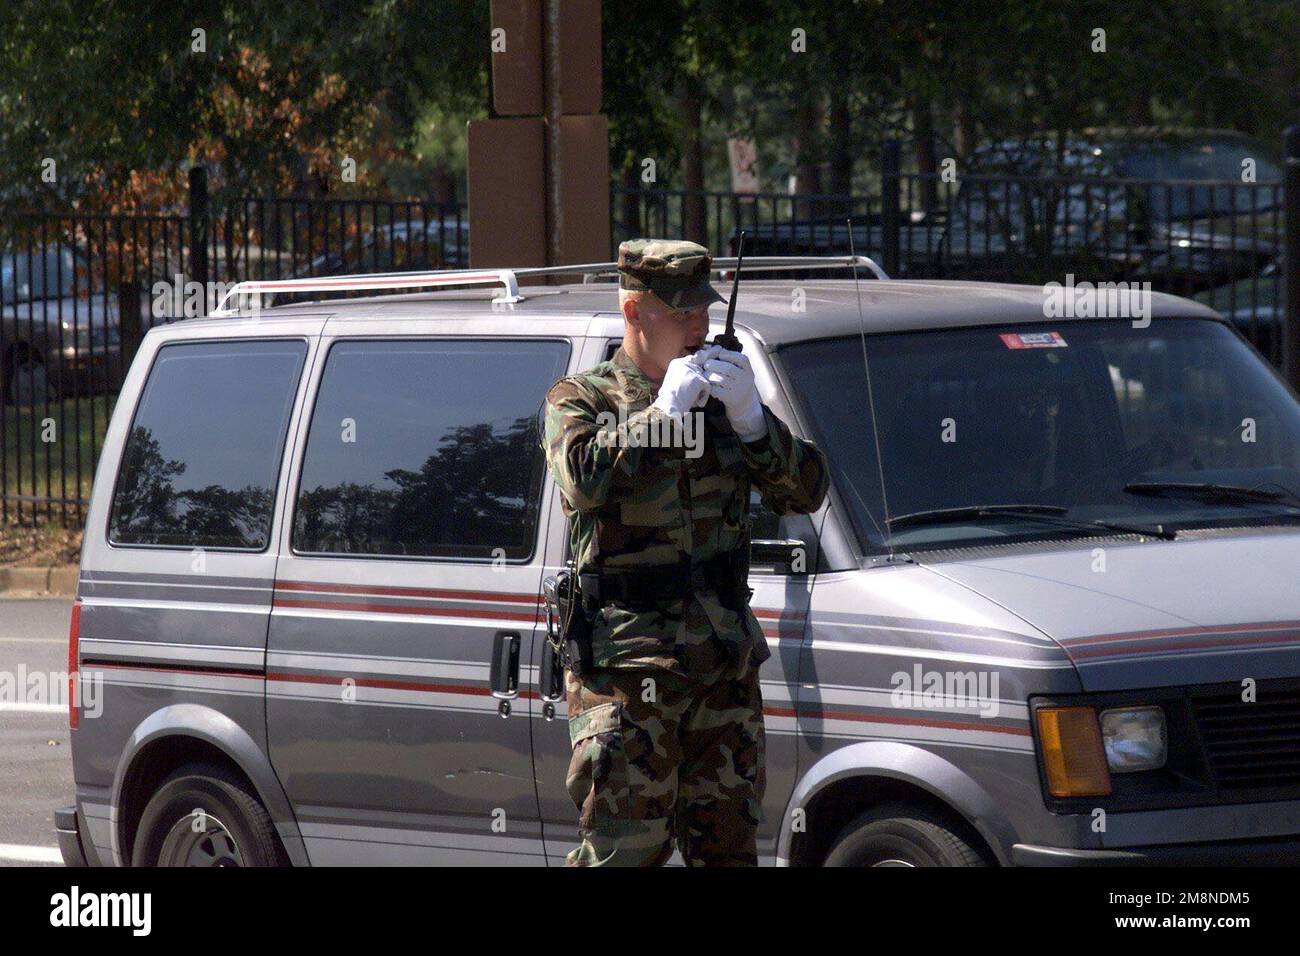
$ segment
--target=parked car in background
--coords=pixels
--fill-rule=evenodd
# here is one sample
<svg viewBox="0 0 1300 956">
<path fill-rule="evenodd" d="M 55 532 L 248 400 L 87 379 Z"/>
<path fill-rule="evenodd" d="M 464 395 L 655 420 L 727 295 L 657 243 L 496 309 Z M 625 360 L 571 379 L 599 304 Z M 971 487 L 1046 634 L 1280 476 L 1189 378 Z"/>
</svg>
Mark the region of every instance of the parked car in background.
<svg viewBox="0 0 1300 956">
<path fill-rule="evenodd" d="M 343 251 L 335 249 L 315 257 L 307 265 L 295 271 L 295 277 L 336 275 L 347 272 L 371 272 L 424 271 L 447 268 L 463 268 L 469 265 L 469 219 L 435 219 L 427 222 L 420 220 L 390 222 L 364 232 L 360 240 L 350 239 Z"/>
<path fill-rule="evenodd" d="M 113 386 L 120 377 L 119 295 L 89 292 L 90 264 L 83 249 L 61 245 L 39 247 L 33 251 L 9 251 L 0 256 L 0 391 L 4 402 L 25 405 L 81 390 L 83 394 Z"/>
<path fill-rule="evenodd" d="M 975 278 L 999 276 L 1035 269 L 1042 275 L 1073 273 L 1093 279 L 1116 278 L 1152 282 L 1154 288 L 1186 294 L 1252 274 L 1278 256 L 1280 245 L 1281 172 L 1273 148 L 1231 130 L 1086 129 L 1058 144 L 1053 139 L 1001 141 L 977 149 L 958 176 L 959 188 L 949 210 L 940 259 L 947 274 Z M 1244 161 L 1252 161 L 1255 186 L 1243 182 Z"/>
<path fill-rule="evenodd" d="M 1224 284 L 1197 294 L 1194 299 L 1209 306 L 1229 320 L 1268 357 L 1280 365 L 1282 342 L 1281 336 L 1285 304 L 1285 276 L 1281 260 L 1276 260 L 1260 270 L 1257 275 Z"/>
<path fill-rule="evenodd" d="M 757 256 L 803 256 L 848 255 L 851 248 L 858 254 L 879 255 L 883 245 L 882 220 L 880 214 L 852 215 L 847 211 L 804 220 L 785 222 L 763 222 L 743 227 L 746 234 L 746 254 Z M 941 210 L 927 215 L 917 210 L 916 215 L 908 215 L 900 225 L 898 232 L 898 260 L 895 277 L 926 277 L 941 274 L 941 256 L 945 214 Z M 850 278 L 853 271 L 846 269 L 828 273 L 824 270 L 793 275 L 789 270 L 780 270 L 780 275 L 795 278 Z M 727 255 L 734 256 L 738 247 L 739 227 L 729 240 Z"/>
<path fill-rule="evenodd" d="M 338 244 L 294 269 L 286 278 L 301 278 L 363 273 L 369 274 L 463 268 L 469 268 L 469 223 L 467 218 L 451 218 L 398 220 L 364 230 L 359 239 L 354 236 L 342 244 Z M 286 304 L 299 298 L 291 293 L 278 293 L 265 299 L 266 304 Z"/>
<path fill-rule="evenodd" d="M 1060 280 L 1067 272 L 1092 280 L 1150 281 L 1156 290 L 1188 294 L 1254 274 L 1279 255 L 1281 238 L 1281 173 L 1274 149 L 1239 133 L 1216 130 L 1167 131 L 1138 128 L 1086 129 L 1059 143 L 1052 139 L 998 141 L 979 147 L 957 172 L 956 189 L 942 182 L 932 183 L 938 204 L 933 210 L 921 208 L 922 180 L 905 175 L 902 219 L 897 228 L 897 277 L 942 277 L 1030 281 Z M 834 209 L 836 197 L 798 198 L 815 212 L 811 217 L 746 225 L 748 253 L 756 255 L 846 255 L 850 252 L 848 211 Z M 853 249 L 877 257 L 884 248 L 882 218 L 877 210 L 865 215 L 859 200 L 853 220 Z M 1252 161 L 1256 186 L 1243 183 L 1243 161 Z M 759 202 L 756 216 L 777 214 Z M 729 241 L 734 256 L 739 225 Z"/>
</svg>

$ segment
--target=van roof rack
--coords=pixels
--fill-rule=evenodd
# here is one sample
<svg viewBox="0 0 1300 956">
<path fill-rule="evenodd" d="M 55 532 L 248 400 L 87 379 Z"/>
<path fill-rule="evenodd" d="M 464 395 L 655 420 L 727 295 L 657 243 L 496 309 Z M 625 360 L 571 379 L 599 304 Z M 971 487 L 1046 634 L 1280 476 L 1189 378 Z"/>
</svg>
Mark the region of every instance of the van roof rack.
<svg viewBox="0 0 1300 956">
<path fill-rule="evenodd" d="M 239 304 L 243 296 L 278 293 L 368 291 L 488 286 L 500 286 L 503 292 L 492 302 L 511 304 L 523 301 L 518 282 L 519 278 L 558 275 L 581 275 L 585 284 L 598 278 L 617 274 L 617 262 L 603 262 L 571 265 L 509 269 L 476 269 L 346 275 L 274 280 L 246 280 L 237 283 L 227 291 L 210 315 L 218 317 L 240 314 Z M 881 281 L 889 278 L 876 262 L 864 256 L 751 256 L 745 258 L 741 269 L 759 271 L 787 269 L 829 269 L 862 266 L 870 270 Z M 736 269 L 737 258 L 721 257 L 712 260 L 713 271 L 724 273 Z"/>
</svg>

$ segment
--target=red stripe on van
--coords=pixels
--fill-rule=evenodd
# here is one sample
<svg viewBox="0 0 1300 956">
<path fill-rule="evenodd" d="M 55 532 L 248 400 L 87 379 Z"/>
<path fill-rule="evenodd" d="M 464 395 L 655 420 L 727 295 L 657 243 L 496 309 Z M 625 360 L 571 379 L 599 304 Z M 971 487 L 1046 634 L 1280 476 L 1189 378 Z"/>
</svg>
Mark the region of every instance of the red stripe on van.
<svg viewBox="0 0 1300 956">
<path fill-rule="evenodd" d="M 438 607 L 416 607 L 385 604 L 374 602 L 325 602 L 274 598 L 273 607 L 389 613 L 428 616 L 446 616 L 470 618 L 481 618 L 539 623 L 545 620 L 536 612 L 517 612 L 488 609 L 462 609 Z"/>
<path fill-rule="evenodd" d="M 199 664 L 187 667 L 165 667 L 156 665 L 129 663 L 96 659 L 84 660 L 82 666 L 87 669 L 96 668 L 147 671 L 163 673 L 192 674 L 203 676 L 225 677 L 262 680 L 264 675 L 260 672 L 236 671 L 225 671 Z"/>
<path fill-rule="evenodd" d="M 1300 629 L 1300 620 L 1286 622 L 1264 622 L 1226 625 L 1127 632 L 1086 636 L 1060 640 L 1062 646 L 1071 646 L 1107 642 L 1147 640 L 1169 637 L 1191 636 L 1202 634 L 1256 632 L 1283 629 Z"/>
<path fill-rule="evenodd" d="M 531 604 L 540 606 L 543 602 L 541 596 L 514 592 L 508 592 L 431 589 L 408 587 L 354 585 L 301 581 L 276 581 L 275 590 L 386 596 L 424 597 L 433 599 L 460 600 Z M 803 622 L 804 612 L 788 612 L 783 608 L 754 607 L 753 612 L 757 618 L 779 621 L 787 620 L 792 623 Z"/>
<path fill-rule="evenodd" d="M 472 600 L 540 604 L 541 596 L 516 593 L 428 589 L 408 587 L 390 587 L 318 583 L 302 581 L 276 581 L 275 590 L 326 592 L 330 593 L 421 597 L 452 600 Z"/>
<path fill-rule="evenodd" d="M 473 696 L 489 696 L 491 692 L 486 686 L 439 684 L 372 678 L 351 678 L 355 686 L 432 693 L 449 693 Z M 888 718 L 832 712 L 813 712 L 803 715 L 813 718 L 865 721 L 969 730 L 983 730 L 1027 736 L 1029 731 L 1002 727 L 982 727 L 955 722 L 902 718 Z M 204 669 L 199 667 L 185 669 L 133 664 L 104 663 L 99 666 L 121 669 L 169 673 L 193 674 L 250 679 L 262 679 L 262 675 Z M 280 683 L 297 683 L 338 686 L 349 677 L 337 674 L 312 674 L 277 672 L 267 672 L 264 679 Z M 762 711 L 765 716 L 794 718 L 797 714 L 793 708 L 765 706 Z M 522 699 L 538 699 L 539 693 L 535 690 L 521 690 L 518 697 Z M 88 661 L 86 666 L 96 666 Z"/>
<path fill-rule="evenodd" d="M 370 678 L 352 678 L 336 674 L 307 674 L 276 672 L 269 672 L 266 676 L 268 681 L 339 685 L 345 680 L 351 679 L 355 686 L 383 689 L 406 690 L 430 693 L 453 693 L 480 696 L 490 694 L 489 689 L 484 686 L 433 684 L 410 681 Z"/>
<path fill-rule="evenodd" d="M 1155 655 L 1173 651 L 1186 650 L 1200 650 L 1227 647 L 1246 647 L 1254 645 L 1261 646 L 1282 643 L 1300 643 L 1300 631 L 1268 637 L 1259 636 L 1237 639 L 1191 641 L 1175 643 L 1163 643 L 1158 645 L 1143 647 L 1108 646 L 1089 649 L 1068 649 L 1069 656 L 1076 659 L 1110 656 L 1135 655 Z"/>
<path fill-rule="evenodd" d="M 409 588 L 374 588 L 365 586 L 312 584 L 307 582 L 276 582 L 276 591 L 310 591 L 358 595 L 426 597 L 448 600 L 478 600 L 533 604 L 538 610 L 531 614 L 487 608 L 463 609 L 416 607 L 367 602 L 361 603 L 330 602 L 274 597 L 272 606 L 290 608 L 351 610 L 516 620 L 543 623 L 544 617 L 540 610 L 542 602 L 540 597 L 514 593 L 434 590 Z M 803 614 L 785 614 L 782 609 L 754 608 L 755 616 L 764 621 L 771 621 L 777 624 L 802 624 Z M 764 627 L 764 633 L 770 636 L 780 636 L 773 630 Z"/>
<path fill-rule="evenodd" d="M 1000 733 L 1016 736 L 1029 737 L 1031 732 L 1026 728 L 1012 727 L 996 725 L 983 725 L 960 721 L 930 720 L 922 718 L 890 717 L 868 714 L 827 711 L 811 711 L 798 714 L 802 720 L 807 718 L 878 723 L 907 726 L 916 726 L 969 731 L 976 731 Z"/>
<path fill-rule="evenodd" d="M 787 612 L 781 608 L 751 608 L 756 617 L 766 620 L 773 620 L 777 621 L 786 620 L 792 623 L 801 623 L 806 615 L 802 612 L 797 611 L 791 612 Z"/>
<path fill-rule="evenodd" d="M 79 661 L 79 637 L 82 602 L 79 598 L 73 602 L 69 628 L 68 655 L 68 717 L 70 730 L 79 728 L 79 706 L 80 696 L 79 689 L 80 680 L 78 671 Z"/>
</svg>

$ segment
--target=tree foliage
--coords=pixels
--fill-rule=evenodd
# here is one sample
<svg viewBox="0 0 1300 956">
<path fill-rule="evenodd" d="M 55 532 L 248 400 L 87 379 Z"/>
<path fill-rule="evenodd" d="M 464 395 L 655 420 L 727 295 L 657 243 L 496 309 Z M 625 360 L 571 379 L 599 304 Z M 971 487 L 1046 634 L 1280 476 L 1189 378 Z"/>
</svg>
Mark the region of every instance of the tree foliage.
<svg viewBox="0 0 1300 956">
<path fill-rule="evenodd" d="M 354 158 L 362 170 L 380 165 L 410 145 L 423 111 L 432 103 L 456 111 L 483 103 L 487 71 L 487 3 L 482 0 L 430 3 L 419 0 L 326 1 L 284 4 L 255 0 L 131 4 L 102 0 L 8 0 L 0 24 L 0 161 L 13 177 L 13 193 L 30 194 L 35 183 L 54 201 L 116 196 L 145 170 L 158 176 L 157 197 L 164 201 L 184 184 L 179 171 L 196 161 L 211 164 L 218 199 L 245 192 L 338 188 L 341 160 Z M 40 181 L 41 162 L 54 159 L 57 182 Z M 383 185 L 357 178 L 373 192 Z"/>
<path fill-rule="evenodd" d="M 683 167 L 705 158 L 711 171 L 726 170 L 724 137 L 740 133 L 757 136 L 767 168 L 829 169 L 829 183 L 842 185 L 873 159 L 884 137 L 916 138 L 940 155 L 961 155 L 971 139 L 1056 133 L 1091 125 L 1167 124 L 1229 127 L 1275 141 L 1300 104 L 1300 6 L 1275 0 L 970 0 L 962 5 L 925 0 L 662 0 L 651 7 L 624 0 L 603 3 L 604 109 L 611 119 L 611 165 L 617 171 L 654 156 L 662 185 L 682 185 Z M 167 5 L 115 0 L 7 0 L 0 12 L 0 199 L 43 194 L 53 203 L 169 205 L 183 198 L 185 166 L 200 161 L 212 167 L 218 198 L 251 192 L 346 193 L 339 166 L 345 157 L 358 162 L 357 193 L 376 194 L 420 180 L 388 171 L 435 163 L 463 163 L 463 120 L 488 115 L 489 15 L 487 0 L 322 0 L 294 5 L 257 0 L 190 0 Z M 46 159 L 59 170 L 54 184 L 40 179 Z M 1104 31 L 1105 52 L 1096 49 L 1098 30 Z"/>
</svg>

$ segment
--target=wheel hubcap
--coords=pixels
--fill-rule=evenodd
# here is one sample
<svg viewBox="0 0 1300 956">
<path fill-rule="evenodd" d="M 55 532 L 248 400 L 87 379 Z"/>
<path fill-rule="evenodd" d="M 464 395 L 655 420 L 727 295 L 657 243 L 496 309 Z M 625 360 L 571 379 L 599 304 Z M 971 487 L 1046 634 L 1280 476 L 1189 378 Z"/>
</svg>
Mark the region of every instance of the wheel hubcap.
<svg viewBox="0 0 1300 956">
<path fill-rule="evenodd" d="M 873 867 L 902 867 L 915 868 L 916 864 L 910 861 L 895 858 L 891 858 L 872 864 Z"/>
<path fill-rule="evenodd" d="M 172 827 L 164 840 L 159 855 L 159 866 L 211 867 L 241 867 L 245 866 L 242 853 L 228 828 L 217 818 L 210 813 L 195 811 L 180 818 Z"/>
</svg>

